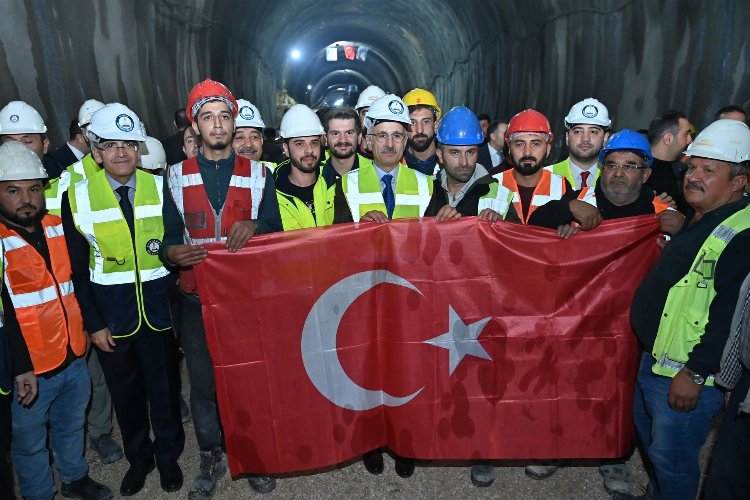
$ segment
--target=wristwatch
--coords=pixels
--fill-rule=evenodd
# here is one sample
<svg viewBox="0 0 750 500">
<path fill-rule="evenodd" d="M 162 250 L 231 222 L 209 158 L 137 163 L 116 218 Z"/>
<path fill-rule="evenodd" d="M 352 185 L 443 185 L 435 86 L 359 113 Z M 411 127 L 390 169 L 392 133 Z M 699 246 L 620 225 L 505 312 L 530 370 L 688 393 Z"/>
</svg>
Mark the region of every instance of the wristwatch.
<svg viewBox="0 0 750 500">
<path fill-rule="evenodd" d="M 698 385 L 704 385 L 705 383 L 705 377 L 694 372 L 685 366 L 681 369 L 692 381 L 693 382 Z"/>
</svg>

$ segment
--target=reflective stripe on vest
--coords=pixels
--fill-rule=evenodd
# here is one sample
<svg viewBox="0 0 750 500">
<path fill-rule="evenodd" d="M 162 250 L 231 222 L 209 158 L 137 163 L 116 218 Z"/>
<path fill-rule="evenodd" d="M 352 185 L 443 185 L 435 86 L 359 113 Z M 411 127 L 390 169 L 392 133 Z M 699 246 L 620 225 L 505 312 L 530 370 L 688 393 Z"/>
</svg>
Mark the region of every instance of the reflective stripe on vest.
<svg viewBox="0 0 750 500">
<path fill-rule="evenodd" d="M 185 243 L 198 244 L 226 240 L 226 232 L 235 221 L 248 220 L 246 213 L 250 214 L 250 219 L 257 219 L 260 205 L 264 194 L 266 167 L 258 162 L 235 156 L 235 163 L 224 205 L 218 214 L 214 211 L 206 194 L 196 156 L 170 167 L 167 176 L 167 183 L 176 207 L 183 220 Z M 197 215 L 198 223 L 193 223 L 192 215 Z"/>
<path fill-rule="evenodd" d="M 750 229 L 750 205 L 725 220 L 714 229 L 699 249 L 688 273 L 670 289 L 660 322 L 652 354 L 656 362 L 651 370 L 658 375 L 673 377 L 682 369 L 695 345 L 699 343 L 709 319 L 709 308 L 716 295 L 714 278 L 717 264 L 722 252 L 739 232 Z M 711 374 L 706 378 L 706 385 L 713 385 L 715 375 Z"/>
<path fill-rule="evenodd" d="M 71 186 L 102 169 L 100 168 L 89 153 L 80 160 L 69 166 L 63 171 L 60 177 L 49 181 L 45 187 L 45 201 L 48 212 L 54 215 L 60 215 L 63 195 Z"/>
<path fill-rule="evenodd" d="M 498 183 L 493 183 L 489 185 L 490 191 L 478 200 L 478 213 L 487 208 L 492 210 L 499 214 L 504 218 L 506 217 L 513 199 L 513 193 L 506 187 Z"/>
<path fill-rule="evenodd" d="M 510 169 L 498 174 L 494 176 L 501 184 L 513 192 L 513 202 L 517 212 L 523 224 L 527 224 L 529 218 L 536 208 L 543 205 L 552 200 L 559 200 L 565 192 L 565 178 L 549 171 L 545 169 L 541 169 L 542 175 L 534 190 L 532 198 L 529 207 L 528 214 L 524 217 L 518 186 L 513 175 L 514 170 Z"/>
<path fill-rule="evenodd" d="M 86 350 L 86 339 L 83 332 L 83 322 L 79 306 L 75 297 L 73 284 L 71 280 L 72 272 L 60 217 L 48 214 L 41 220 L 49 252 L 52 274 L 48 269 L 44 259 L 33 246 L 29 244 L 14 231 L 0 224 L 0 237 L 3 243 L 3 277 L 36 374 L 43 374 L 60 366 L 66 360 L 68 344 L 76 356 L 82 356 Z"/>
<path fill-rule="evenodd" d="M 381 185 L 373 165 L 368 165 L 357 170 L 351 171 L 342 177 L 342 187 L 348 203 L 354 221 L 359 222 L 362 216 L 369 211 L 376 210 L 387 213 L 381 189 Z M 398 172 L 395 196 L 395 206 L 392 219 L 414 217 L 422 217 L 428 206 L 432 193 L 432 183 L 430 177 L 406 166 L 401 165 Z"/>
</svg>

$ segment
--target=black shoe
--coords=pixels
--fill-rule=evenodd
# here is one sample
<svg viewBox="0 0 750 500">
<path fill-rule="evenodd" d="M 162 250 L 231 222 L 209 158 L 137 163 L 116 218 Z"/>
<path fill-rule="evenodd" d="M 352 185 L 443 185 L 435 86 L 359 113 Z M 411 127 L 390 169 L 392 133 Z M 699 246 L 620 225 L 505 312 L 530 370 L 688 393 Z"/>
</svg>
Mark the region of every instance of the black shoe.
<svg viewBox="0 0 750 500">
<path fill-rule="evenodd" d="M 384 463 L 382 453 L 379 449 L 363 454 L 363 462 L 365 467 L 368 472 L 374 475 L 378 475 L 382 473 L 384 469 Z"/>
<path fill-rule="evenodd" d="M 147 475 L 154 470 L 155 464 L 153 460 L 146 464 L 131 464 L 122 481 L 120 488 L 120 494 L 123 496 L 132 496 L 139 492 L 144 486 Z"/>
<path fill-rule="evenodd" d="M 248 481 L 252 489 L 256 492 L 262 494 L 268 493 L 275 489 L 276 485 L 276 479 L 272 477 L 266 476 L 252 476 L 248 477 Z"/>
<path fill-rule="evenodd" d="M 397 475 L 403 478 L 408 478 L 412 476 L 415 469 L 415 463 L 413 459 L 408 459 L 400 457 L 395 457 L 395 471 Z"/>
<path fill-rule="evenodd" d="M 172 492 L 180 490 L 183 484 L 183 474 L 180 467 L 176 461 L 163 464 L 159 464 L 158 469 L 160 477 L 160 484 L 162 489 L 166 492 Z"/>
<path fill-rule="evenodd" d="M 67 484 L 61 483 L 61 495 L 67 498 L 75 498 L 87 500 L 107 500 L 113 497 L 112 491 L 106 486 L 93 480 L 86 473 L 82 478 Z"/>
</svg>

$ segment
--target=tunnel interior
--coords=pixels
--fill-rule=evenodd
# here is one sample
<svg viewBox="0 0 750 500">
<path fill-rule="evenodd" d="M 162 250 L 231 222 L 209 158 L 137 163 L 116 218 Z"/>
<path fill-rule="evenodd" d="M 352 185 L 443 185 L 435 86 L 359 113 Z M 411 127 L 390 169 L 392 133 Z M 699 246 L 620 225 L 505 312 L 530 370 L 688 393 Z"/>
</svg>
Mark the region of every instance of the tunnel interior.
<svg viewBox="0 0 750 500">
<path fill-rule="evenodd" d="M 384 0 L 376 3 L 359 0 L 322 2 L 286 1 L 135 0 L 131 2 L 84 0 L 45 2 L 41 0 L 15 0 L 0 3 L 0 78 L 5 102 L 20 98 L 38 109 L 46 119 L 53 143 L 61 143 L 81 103 L 89 98 L 126 103 L 137 112 L 154 136 L 170 134 L 173 110 L 185 104 L 190 87 L 207 76 L 222 81 L 237 95 L 256 104 L 268 125 L 279 125 L 278 99 L 281 92 L 311 107 L 353 105 L 359 92 L 372 83 L 400 96 L 416 86 L 432 90 L 444 110 L 460 104 L 502 120 L 531 106 L 548 115 L 559 144 L 562 139 L 563 118 L 572 104 L 591 95 L 607 105 L 615 128 L 645 128 L 656 113 L 671 108 L 683 110 L 699 128 L 709 123 L 716 109 L 729 104 L 750 106 L 750 70 L 745 21 L 750 15 L 749 3 L 725 0 L 698 3 L 679 0 L 533 0 L 518 2 Z"/>
</svg>

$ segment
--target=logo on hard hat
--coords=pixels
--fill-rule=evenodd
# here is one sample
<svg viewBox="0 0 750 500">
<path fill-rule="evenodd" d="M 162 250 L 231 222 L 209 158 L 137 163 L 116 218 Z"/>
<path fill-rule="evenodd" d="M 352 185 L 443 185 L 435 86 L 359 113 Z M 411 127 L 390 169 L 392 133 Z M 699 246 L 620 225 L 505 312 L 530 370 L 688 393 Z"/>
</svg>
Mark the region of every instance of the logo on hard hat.
<svg viewBox="0 0 750 500">
<path fill-rule="evenodd" d="M 404 108 L 402 103 L 397 100 L 391 100 L 388 105 L 388 109 L 394 114 L 399 115 L 403 113 L 404 112 Z"/>
<path fill-rule="evenodd" d="M 157 255 L 159 252 L 161 241 L 157 239 L 150 239 L 146 244 L 146 250 L 148 254 L 153 255 Z"/>
<path fill-rule="evenodd" d="M 597 116 L 598 114 L 598 108 L 594 105 L 589 104 L 589 105 L 584 106 L 582 110 L 582 115 L 587 118 L 593 118 Z"/>
<path fill-rule="evenodd" d="M 252 120 L 254 117 L 254 112 L 252 108 L 248 106 L 244 106 L 240 108 L 239 113 L 240 117 L 246 120 Z"/>
<path fill-rule="evenodd" d="M 18 115 L 14 114 L 15 115 L 11 115 L 10 118 L 9 118 L 12 123 L 17 123 L 19 120 L 20 119 Z"/>
<path fill-rule="evenodd" d="M 132 118 L 126 114 L 122 114 L 116 117 L 115 123 L 118 129 L 124 132 L 130 132 L 134 130 L 135 124 Z"/>
</svg>

